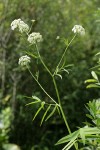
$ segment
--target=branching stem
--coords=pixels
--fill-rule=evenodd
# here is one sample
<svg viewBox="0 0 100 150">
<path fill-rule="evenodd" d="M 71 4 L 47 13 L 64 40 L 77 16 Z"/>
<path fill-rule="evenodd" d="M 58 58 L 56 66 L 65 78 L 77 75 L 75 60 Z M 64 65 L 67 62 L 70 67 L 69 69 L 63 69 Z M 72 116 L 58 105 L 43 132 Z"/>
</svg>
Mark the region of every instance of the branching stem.
<svg viewBox="0 0 100 150">
<path fill-rule="evenodd" d="M 63 54 L 62 55 L 62 56 L 54 72 L 54 74 L 52 74 L 48 67 L 46 65 L 41 57 L 40 53 L 38 49 L 38 46 L 36 45 L 37 52 L 40 60 L 44 67 L 50 75 L 52 78 L 56 93 L 59 105 L 62 116 L 64 121 L 69 133 L 71 134 L 71 131 L 69 126 L 65 115 L 62 107 L 59 93 L 57 86 L 56 79 L 55 81 L 54 75 L 56 70 L 60 65 L 65 55 L 68 48 L 74 39 L 76 35 L 74 35 L 74 36 L 67 46 Z M 74 145 L 76 150 L 77 150 L 77 148 L 75 144 Z M 46 94 L 48 95 L 47 92 Z M 50 95 L 49 97 L 51 98 Z M 45 91 L 44 89 L 43 91 Z"/>
<path fill-rule="evenodd" d="M 56 82 L 54 77 L 46 65 L 42 59 L 37 46 L 36 44 L 37 51 L 41 62 L 50 75 L 52 77 L 55 89 L 58 101 L 60 108 L 64 121 L 69 133 L 71 133 L 71 130 L 70 129 L 67 121 L 63 110 L 61 104 L 61 102 L 58 90 Z"/>
</svg>

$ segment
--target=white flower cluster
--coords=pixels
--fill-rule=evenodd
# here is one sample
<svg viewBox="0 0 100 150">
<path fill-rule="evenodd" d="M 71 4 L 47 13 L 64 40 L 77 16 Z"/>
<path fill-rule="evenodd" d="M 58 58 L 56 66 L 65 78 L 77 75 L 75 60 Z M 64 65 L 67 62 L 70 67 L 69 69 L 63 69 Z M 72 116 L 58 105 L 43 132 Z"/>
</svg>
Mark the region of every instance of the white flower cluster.
<svg viewBox="0 0 100 150">
<path fill-rule="evenodd" d="M 17 28 L 19 28 L 19 30 L 22 34 L 24 32 L 28 33 L 29 29 L 29 26 L 20 19 L 15 19 L 11 24 L 11 29 L 13 30 Z"/>
<path fill-rule="evenodd" d="M 21 57 L 20 56 L 18 64 L 21 66 L 27 66 L 30 62 L 30 57 L 26 55 Z"/>
<path fill-rule="evenodd" d="M 28 37 L 28 42 L 32 44 L 34 44 L 39 43 L 43 41 L 42 35 L 41 34 L 37 32 L 35 32 L 31 33 Z"/>
<path fill-rule="evenodd" d="M 18 28 L 21 33 L 26 32 L 28 34 L 29 30 L 29 26 L 20 19 L 14 19 L 16 20 L 12 21 L 11 25 L 11 29 L 14 30 L 17 28 Z M 27 39 L 29 43 L 34 44 L 39 43 L 43 41 L 42 35 L 41 34 L 37 32 L 34 32 L 28 35 L 28 38 L 29 39 Z M 33 23 L 35 20 L 32 20 Z"/>
<path fill-rule="evenodd" d="M 72 30 L 74 33 L 77 33 L 83 36 L 85 35 L 85 29 L 80 25 L 75 25 Z"/>
</svg>

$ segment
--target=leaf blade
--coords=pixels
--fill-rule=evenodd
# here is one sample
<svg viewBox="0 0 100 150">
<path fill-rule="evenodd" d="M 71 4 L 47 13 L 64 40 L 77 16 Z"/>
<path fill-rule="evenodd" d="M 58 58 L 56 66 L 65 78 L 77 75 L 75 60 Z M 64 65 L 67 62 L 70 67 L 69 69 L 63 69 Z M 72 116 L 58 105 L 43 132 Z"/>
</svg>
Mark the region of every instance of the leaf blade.
<svg viewBox="0 0 100 150">
<path fill-rule="evenodd" d="M 25 105 L 26 106 L 34 104 L 39 103 L 39 101 L 34 101 L 36 102 L 31 102 Z"/>
<path fill-rule="evenodd" d="M 44 120 L 46 115 L 50 109 L 51 107 L 51 105 L 49 105 L 42 118 L 40 125 L 41 126 Z"/>
<path fill-rule="evenodd" d="M 33 118 L 32 121 L 34 121 L 36 117 L 39 113 L 43 107 L 43 105 L 40 105 L 42 106 L 38 109 Z"/>
<path fill-rule="evenodd" d="M 56 110 L 57 105 L 56 104 L 53 110 L 46 119 L 45 121 L 46 121 L 53 115 Z"/>
</svg>

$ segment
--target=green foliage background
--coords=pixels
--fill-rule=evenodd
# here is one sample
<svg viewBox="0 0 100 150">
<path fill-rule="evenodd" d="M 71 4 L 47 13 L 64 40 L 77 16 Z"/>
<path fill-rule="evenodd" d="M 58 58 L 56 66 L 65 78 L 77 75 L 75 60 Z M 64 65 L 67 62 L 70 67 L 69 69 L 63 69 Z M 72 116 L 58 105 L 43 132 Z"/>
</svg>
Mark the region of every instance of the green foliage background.
<svg viewBox="0 0 100 150">
<path fill-rule="evenodd" d="M 86 90 L 84 80 L 90 77 L 89 69 L 91 68 L 96 60 L 92 57 L 99 51 L 100 43 L 100 24 L 96 23 L 97 18 L 96 14 L 99 4 L 99 0 L 83 0 L 85 1 L 77 0 L 26 0 L 22 1 L 18 0 L 1 0 L 0 3 L 0 56 L 0 81 L 1 85 L 0 94 L 0 111 L 6 107 L 10 106 L 13 112 L 13 120 L 11 125 L 11 129 L 9 133 L 9 142 L 18 144 L 23 150 L 31 150 L 32 148 L 36 150 L 54 150 L 61 148 L 53 145 L 58 139 L 67 134 L 67 132 L 62 120 L 57 114 L 47 122 L 40 127 L 40 120 L 42 113 L 33 123 L 32 120 L 33 116 L 37 108 L 33 106 L 29 107 L 25 107 L 25 104 L 29 102 L 30 100 L 23 97 L 24 95 L 29 96 L 36 95 L 40 97 L 45 100 L 47 98 L 38 86 L 33 80 L 27 71 L 21 71 L 18 66 L 18 59 L 23 53 L 27 49 L 31 50 L 27 45 L 26 41 L 21 38 L 17 32 L 12 32 L 10 28 L 11 22 L 15 19 L 20 18 L 30 25 L 32 24 L 30 20 L 35 19 L 36 21 L 32 29 L 32 31 L 40 32 L 43 36 L 43 43 L 40 48 L 41 50 L 40 52 L 49 68 L 53 71 L 66 45 L 61 41 L 56 39 L 57 36 L 70 40 L 73 36 L 72 29 L 75 24 L 81 24 L 85 28 L 86 32 L 86 36 L 83 38 L 77 37 L 69 49 L 66 56 L 66 62 L 74 65 L 70 74 L 63 74 L 63 80 L 57 79 L 61 98 L 65 113 L 72 130 L 76 129 L 76 126 L 82 126 L 82 121 L 86 119 L 84 115 L 86 111 L 84 108 L 84 104 L 88 102 L 88 100 L 98 97 L 99 95 L 97 90 Z M 51 95 L 51 96 L 55 97 L 54 88 L 52 85 L 51 80 L 39 61 L 37 69 L 37 65 L 36 60 L 32 60 L 32 70 L 34 73 L 38 69 L 40 70 L 40 81 L 42 84 Z"/>
</svg>

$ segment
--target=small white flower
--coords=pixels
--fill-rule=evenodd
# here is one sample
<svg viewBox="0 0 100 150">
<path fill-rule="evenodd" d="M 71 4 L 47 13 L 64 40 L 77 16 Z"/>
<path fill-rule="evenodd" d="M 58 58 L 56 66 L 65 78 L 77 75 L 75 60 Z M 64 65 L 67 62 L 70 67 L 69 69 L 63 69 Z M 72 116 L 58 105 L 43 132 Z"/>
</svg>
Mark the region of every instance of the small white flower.
<svg viewBox="0 0 100 150">
<path fill-rule="evenodd" d="M 19 30 L 22 34 L 24 32 L 28 33 L 29 29 L 29 26 L 22 21 L 20 21 L 18 26 L 19 28 Z"/>
<path fill-rule="evenodd" d="M 74 33 L 77 33 L 83 36 L 85 35 L 85 29 L 80 25 L 75 25 L 72 30 Z"/>
<path fill-rule="evenodd" d="M 36 21 L 34 20 L 30 20 L 34 23 Z"/>
<path fill-rule="evenodd" d="M 59 40 L 60 38 L 60 36 L 57 36 L 56 39 Z"/>
<path fill-rule="evenodd" d="M 29 26 L 20 19 L 15 19 L 11 24 L 11 29 L 13 30 L 18 27 L 20 32 L 22 33 L 25 32 L 27 33 L 29 30 Z"/>
<path fill-rule="evenodd" d="M 22 19 L 14 19 L 16 20 L 12 21 L 11 26 L 12 31 L 13 30 L 18 27 L 19 23 L 21 20 Z"/>
<path fill-rule="evenodd" d="M 32 44 L 34 44 L 39 43 L 43 41 L 42 35 L 41 34 L 37 32 L 35 32 L 31 33 L 28 37 L 28 42 Z"/>
<path fill-rule="evenodd" d="M 31 60 L 29 56 L 26 55 L 21 57 L 20 56 L 18 64 L 21 66 L 26 66 L 30 63 L 30 59 Z"/>
</svg>

